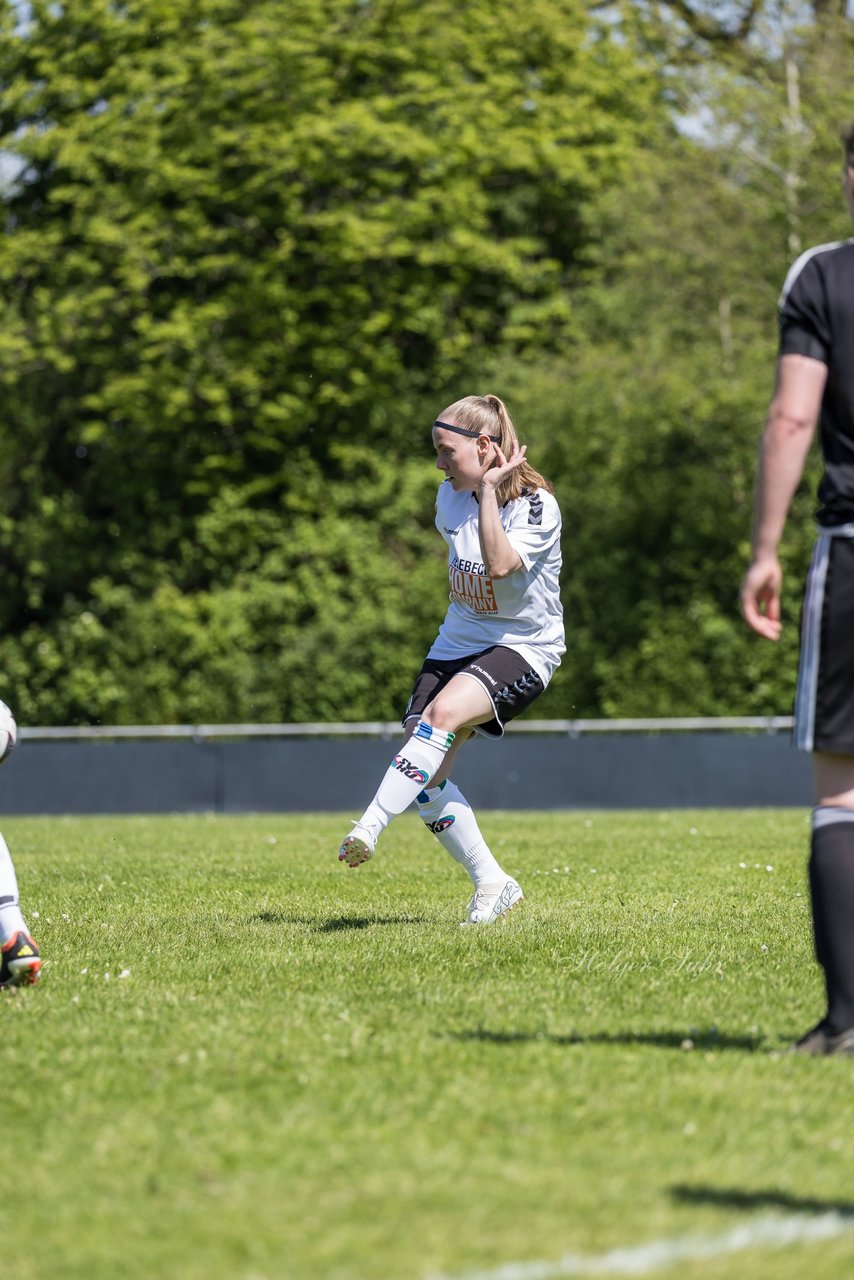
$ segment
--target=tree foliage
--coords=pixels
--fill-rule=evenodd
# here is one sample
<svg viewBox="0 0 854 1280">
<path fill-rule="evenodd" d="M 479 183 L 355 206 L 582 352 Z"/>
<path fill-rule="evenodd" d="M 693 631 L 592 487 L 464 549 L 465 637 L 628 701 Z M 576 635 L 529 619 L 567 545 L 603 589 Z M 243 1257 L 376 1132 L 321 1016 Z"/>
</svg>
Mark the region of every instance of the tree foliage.
<svg viewBox="0 0 854 1280">
<path fill-rule="evenodd" d="M 776 302 L 789 265 L 800 249 L 851 234 L 839 189 L 839 124 L 854 119 L 854 95 L 844 69 L 852 51 L 851 24 L 829 24 L 794 35 L 775 72 L 746 81 L 743 65 L 732 76 L 720 65 L 704 100 L 715 128 L 699 140 L 681 136 L 651 150 L 638 173 L 630 204 L 615 190 L 613 207 L 603 209 L 602 238 L 576 307 L 588 340 L 566 361 L 541 373 L 548 424 L 542 436 L 552 470 L 569 484 L 574 524 L 566 596 L 573 640 L 561 684 L 578 715 L 786 714 L 791 707 L 796 671 L 800 592 L 812 542 L 818 458 L 813 456 L 795 502 L 782 549 L 786 579 L 784 639 L 776 648 L 748 634 L 738 615 L 737 590 L 747 562 L 757 441 L 772 385 L 776 340 Z M 784 129 L 791 86 L 784 69 L 790 58 L 797 73 L 801 110 Z M 529 384 L 524 369 L 516 375 L 523 399 Z M 572 405 L 567 408 L 562 386 L 573 384 Z"/>
<path fill-rule="evenodd" d="M 6 688 L 27 716 L 42 719 L 366 715 L 373 699 L 386 715 L 429 632 L 421 599 L 401 611 L 400 586 L 408 578 L 439 582 L 439 556 L 425 553 L 431 501 L 422 479 L 431 418 L 491 350 L 559 349 L 573 330 L 571 283 L 595 234 L 597 201 L 629 162 L 644 122 L 655 113 L 658 87 L 629 49 L 593 23 L 577 0 L 485 3 L 301 0 L 287 6 L 219 0 L 83 0 L 74 6 L 34 0 L 23 22 L 15 4 L 2 5 L 0 144 L 20 159 L 20 174 L 6 196 L 0 274 L 6 305 L 0 324 L 0 391 L 4 401 L 1 552 L 5 589 L 0 606 Z M 345 671 L 356 639 L 362 675 Z"/>
<path fill-rule="evenodd" d="M 756 442 L 773 372 L 775 299 L 796 247 L 848 234 L 837 185 L 837 126 L 854 113 L 851 24 L 825 10 L 800 27 L 769 6 L 588 8 L 578 1 L 322 0 L 150 0 L 0 3 L 0 147 L 17 172 L 3 193 L 0 468 L 0 692 L 27 722 L 384 719 L 397 715 L 445 605 L 444 553 L 433 526 L 429 423 L 443 405 L 469 391 L 497 390 L 509 400 L 537 463 L 554 479 L 564 511 L 568 655 L 537 713 L 555 715 L 786 712 L 794 673 L 796 595 L 809 544 L 809 486 L 804 486 L 786 545 L 789 623 L 782 653 L 749 638 L 736 615 L 736 593 L 746 557 Z"/>
</svg>

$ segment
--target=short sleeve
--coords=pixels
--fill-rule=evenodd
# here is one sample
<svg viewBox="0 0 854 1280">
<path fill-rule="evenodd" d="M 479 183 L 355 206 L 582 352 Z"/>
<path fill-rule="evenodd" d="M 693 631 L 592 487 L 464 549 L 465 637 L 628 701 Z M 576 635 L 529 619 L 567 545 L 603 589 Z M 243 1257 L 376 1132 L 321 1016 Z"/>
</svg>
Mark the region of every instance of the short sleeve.
<svg viewBox="0 0 854 1280">
<path fill-rule="evenodd" d="M 781 295 L 779 307 L 780 336 L 779 355 L 798 354 L 828 362 L 831 345 L 831 338 L 828 320 L 826 291 L 821 266 L 821 257 L 808 253 L 797 260 L 790 270 Z"/>
<path fill-rule="evenodd" d="M 537 560 L 552 548 L 559 539 L 561 531 L 561 514 L 557 503 L 552 495 L 540 489 L 517 500 L 511 521 L 506 530 L 508 539 L 521 558 L 525 569 L 530 570 Z"/>
</svg>

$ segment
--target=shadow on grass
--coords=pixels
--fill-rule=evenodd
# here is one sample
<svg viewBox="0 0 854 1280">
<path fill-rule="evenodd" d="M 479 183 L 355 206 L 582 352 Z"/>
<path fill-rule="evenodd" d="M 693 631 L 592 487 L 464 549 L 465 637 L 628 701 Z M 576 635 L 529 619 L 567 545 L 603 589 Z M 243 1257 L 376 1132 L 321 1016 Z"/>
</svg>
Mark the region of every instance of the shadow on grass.
<svg viewBox="0 0 854 1280">
<path fill-rule="evenodd" d="M 599 1033 L 585 1034 L 578 1033 L 558 1034 L 546 1032 L 502 1032 L 480 1028 L 476 1030 L 443 1033 L 448 1037 L 460 1040 L 474 1040 L 498 1044 L 512 1044 L 541 1041 L 564 1046 L 587 1045 L 636 1045 L 668 1049 L 691 1050 L 732 1050 L 755 1052 L 763 1045 L 762 1036 L 734 1036 L 711 1030 L 704 1031 L 636 1032 Z"/>
<path fill-rule="evenodd" d="M 397 925 L 421 925 L 426 923 L 425 918 L 413 916 L 391 916 L 387 917 L 339 917 L 328 920 L 317 926 L 320 932 L 333 932 L 367 928 L 376 925 L 384 926 Z"/>
<path fill-rule="evenodd" d="M 368 928 L 374 926 L 410 925 L 416 924 L 421 925 L 426 922 L 423 917 L 413 916 L 342 916 L 324 920 L 303 916 L 292 915 L 285 912 L 263 911 L 249 917 L 250 922 L 279 925 L 304 925 L 318 932 L 327 933 Z"/>
<path fill-rule="evenodd" d="M 823 1199 L 797 1195 L 773 1189 L 757 1191 L 748 1191 L 737 1188 L 718 1188 L 701 1185 L 690 1185 L 680 1184 L 670 1188 L 670 1194 L 680 1203 L 694 1205 L 711 1205 L 723 1208 L 750 1211 L 763 1208 L 779 1209 L 794 1212 L 817 1214 L 832 1212 L 854 1219 L 854 1202 L 841 1199 Z"/>
</svg>

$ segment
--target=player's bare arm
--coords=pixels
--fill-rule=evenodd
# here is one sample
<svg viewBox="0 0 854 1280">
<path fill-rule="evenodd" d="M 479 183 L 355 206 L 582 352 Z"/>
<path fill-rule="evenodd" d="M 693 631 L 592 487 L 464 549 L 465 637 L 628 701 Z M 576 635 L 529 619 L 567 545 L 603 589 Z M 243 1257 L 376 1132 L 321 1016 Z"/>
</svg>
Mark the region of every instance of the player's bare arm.
<svg viewBox="0 0 854 1280">
<path fill-rule="evenodd" d="M 820 360 L 793 354 L 782 356 L 778 362 L 776 388 L 768 413 L 761 443 L 751 561 L 741 589 L 742 611 L 748 626 L 764 638 L 778 640 L 781 633 L 780 604 L 782 576 L 777 550 L 791 502 L 802 475 L 814 434 L 827 375 L 827 366 Z"/>
<path fill-rule="evenodd" d="M 505 577 L 522 567 L 522 560 L 508 539 L 501 523 L 497 494 L 497 489 L 503 479 L 522 464 L 525 458 L 526 446 L 516 446 L 508 458 L 496 444 L 494 445 L 497 465 L 486 471 L 481 480 L 478 491 L 479 507 L 478 532 L 486 575 L 495 578 Z"/>
</svg>

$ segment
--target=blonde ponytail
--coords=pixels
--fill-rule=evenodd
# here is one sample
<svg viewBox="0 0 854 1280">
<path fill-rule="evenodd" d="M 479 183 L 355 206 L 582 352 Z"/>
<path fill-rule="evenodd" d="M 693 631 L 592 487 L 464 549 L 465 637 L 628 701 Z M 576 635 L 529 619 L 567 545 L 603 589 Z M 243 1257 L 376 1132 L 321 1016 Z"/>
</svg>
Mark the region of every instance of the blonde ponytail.
<svg viewBox="0 0 854 1280">
<path fill-rule="evenodd" d="M 454 403 L 442 411 L 438 418 L 452 418 L 456 425 L 468 430 L 498 438 L 498 445 L 505 457 L 509 456 L 519 444 L 517 431 L 504 402 L 493 393 L 482 396 L 468 396 Z M 497 488 L 497 497 L 500 504 L 517 499 L 525 492 L 541 488 L 551 493 L 553 486 L 528 462 L 526 458 L 521 465 L 508 475 Z"/>
</svg>

